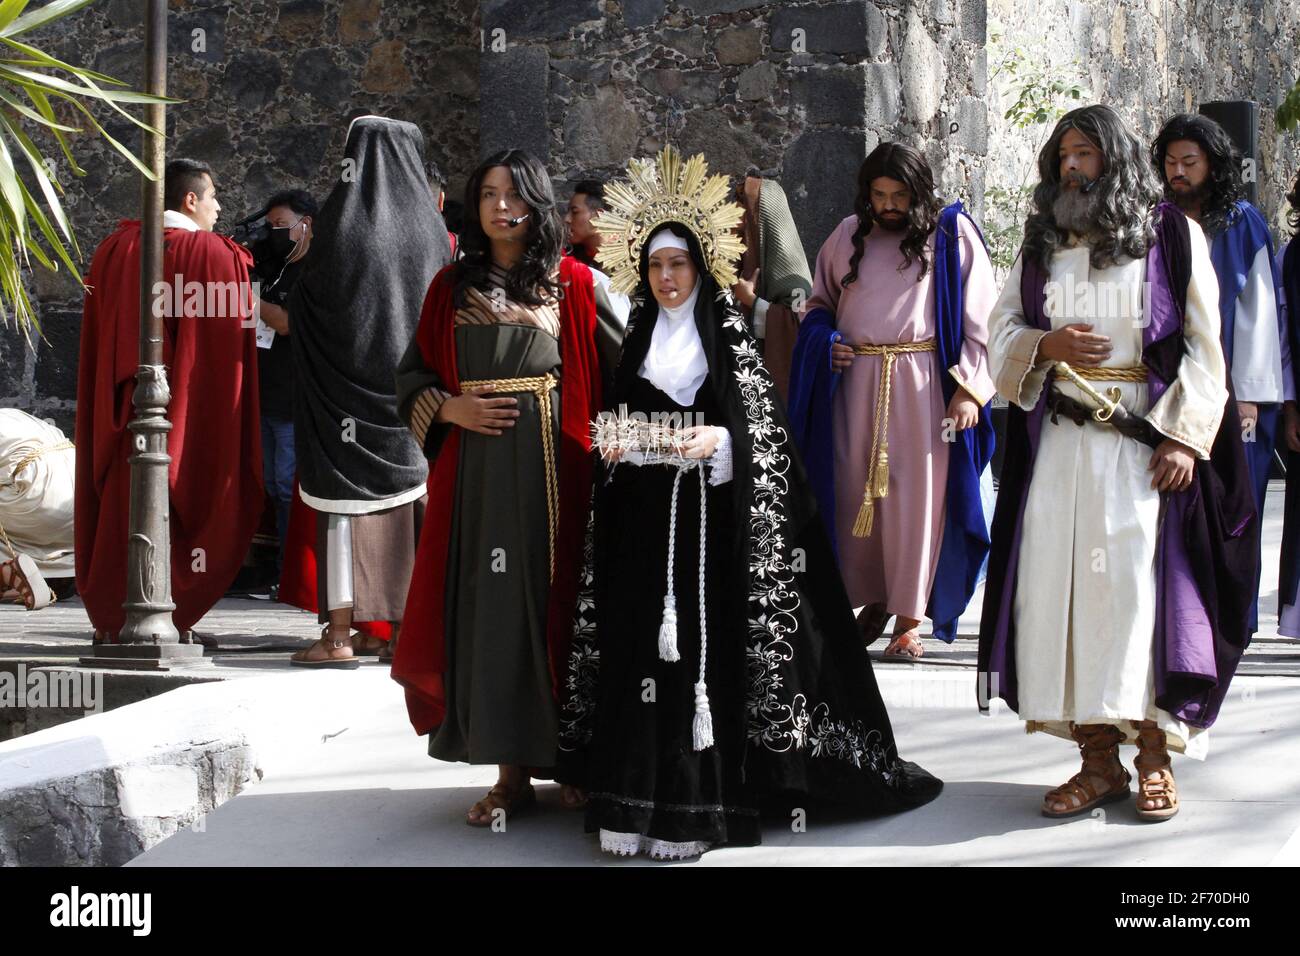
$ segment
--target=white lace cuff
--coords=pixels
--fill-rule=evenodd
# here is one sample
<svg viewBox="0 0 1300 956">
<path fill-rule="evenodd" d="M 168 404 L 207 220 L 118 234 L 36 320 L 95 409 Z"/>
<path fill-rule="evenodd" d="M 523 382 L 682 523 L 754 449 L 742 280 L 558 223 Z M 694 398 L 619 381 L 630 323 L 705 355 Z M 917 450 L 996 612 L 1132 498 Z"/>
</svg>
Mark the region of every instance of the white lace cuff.
<svg viewBox="0 0 1300 956">
<path fill-rule="evenodd" d="M 715 449 L 713 454 L 708 460 L 710 468 L 708 483 L 714 486 L 720 485 L 731 480 L 733 476 L 733 469 L 732 442 L 730 434 L 727 429 L 715 426 L 720 434 L 719 442 Z"/>
<path fill-rule="evenodd" d="M 689 859 L 702 854 L 710 848 L 711 844 L 705 841 L 695 841 L 677 842 L 662 840 L 644 835 L 609 830 L 601 828 L 599 832 L 602 851 L 622 856 L 633 856 L 640 852 L 659 860 Z"/>
</svg>

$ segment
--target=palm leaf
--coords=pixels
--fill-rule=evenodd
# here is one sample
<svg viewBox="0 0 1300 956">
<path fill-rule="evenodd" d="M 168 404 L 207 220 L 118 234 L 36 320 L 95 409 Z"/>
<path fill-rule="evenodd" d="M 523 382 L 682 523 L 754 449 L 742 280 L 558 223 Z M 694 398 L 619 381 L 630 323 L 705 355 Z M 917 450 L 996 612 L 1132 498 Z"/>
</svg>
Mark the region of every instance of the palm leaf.
<svg viewBox="0 0 1300 956">
<path fill-rule="evenodd" d="M 0 5 L 0 35 L 3 35 L 5 31 L 24 9 L 28 0 L 4 0 Z"/>
<path fill-rule="evenodd" d="M 51 2 L 42 7 L 17 17 L 0 32 L 8 36 L 16 35 L 61 18 L 89 4 L 95 0 L 51 0 Z M 25 7 L 27 2 L 23 2 L 21 6 Z"/>
<path fill-rule="evenodd" d="M 52 271 L 63 267 L 84 284 L 75 260 L 81 259 L 81 250 L 60 198 L 63 191 L 47 158 L 29 133 L 36 128 L 53 138 L 74 176 L 86 175 L 73 153 L 67 134 L 94 132 L 131 163 L 133 168 L 152 181 L 154 174 L 129 148 L 108 133 L 89 107 L 101 103 L 145 132 L 162 136 L 162 132 L 124 107 L 179 102 L 175 99 L 133 91 L 125 83 L 105 74 L 61 60 L 17 37 L 55 22 L 89 5 L 94 0 L 53 0 L 35 9 L 28 9 L 31 0 L 0 0 L 0 319 L 7 322 L 10 312 L 30 345 L 32 329 L 41 330 L 27 291 L 24 275 L 35 265 Z M 55 115 L 54 99 L 66 101 L 86 119 L 77 127 Z M 20 176 L 16 155 L 21 155 L 27 167 Z"/>
</svg>

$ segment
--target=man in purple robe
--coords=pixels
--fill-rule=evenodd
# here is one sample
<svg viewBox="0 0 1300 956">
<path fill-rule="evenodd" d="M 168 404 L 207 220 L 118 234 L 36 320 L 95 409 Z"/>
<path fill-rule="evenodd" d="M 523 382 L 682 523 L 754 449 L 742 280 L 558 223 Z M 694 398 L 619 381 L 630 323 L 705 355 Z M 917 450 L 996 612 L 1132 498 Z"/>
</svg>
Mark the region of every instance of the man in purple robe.
<svg viewBox="0 0 1300 956">
<path fill-rule="evenodd" d="M 1278 605 L 1278 633 L 1286 637 L 1300 638 L 1300 411 L 1293 396 L 1284 403 L 1283 411 L 1282 444 L 1287 456 L 1285 512 L 1282 541 Z M 1292 354 L 1300 347 L 1300 225 L 1300 171 L 1298 171 L 1288 194 L 1289 208 L 1287 220 L 1293 236 L 1278 250 L 1276 262 L 1281 281 L 1279 309 L 1282 314 Z"/>
<path fill-rule="evenodd" d="M 1038 159 L 1040 177 L 1020 254 L 991 317 L 989 353 L 995 385 L 1010 404 L 980 640 L 981 697 L 1001 697 L 1027 722 L 1027 729 L 1075 739 L 1084 757 L 1081 772 L 1045 796 L 1042 813 L 1065 818 L 1129 796 L 1130 777 L 1118 758 L 1120 743 L 1137 744 L 1138 817 L 1150 821 L 1168 819 L 1179 810 L 1169 750 L 1203 758 L 1212 725 L 1249 634 L 1249 614 L 1258 558 L 1258 526 L 1236 410 L 1219 335 L 1218 286 L 1203 231 L 1172 204 L 1155 205 L 1162 191 L 1140 143 L 1113 109 L 1096 104 L 1063 116 Z"/>
<path fill-rule="evenodd" d="M 1165 184 L 1165 196 L 1203 229 L 1219 284 L 1220 335 L 1237 403 L 1257 507 L 1261 516 L 1273 459 L 1279 411 L 1284 401 L 1295 401 L 1295 394 L 1285 322 L 1279 311 L 1280 278 L 1274 262 L 1274 247 L 1263 213 L 1243 198 L 1243 157 L 1225 130 L 1209 117 L 1186 113 L 1173 116 L 1165 123 L 1152 146 L 1151 161 Z M 1256 616 L 1252 613 L 1252 632 L 1256 626 Z"/>
</svg>

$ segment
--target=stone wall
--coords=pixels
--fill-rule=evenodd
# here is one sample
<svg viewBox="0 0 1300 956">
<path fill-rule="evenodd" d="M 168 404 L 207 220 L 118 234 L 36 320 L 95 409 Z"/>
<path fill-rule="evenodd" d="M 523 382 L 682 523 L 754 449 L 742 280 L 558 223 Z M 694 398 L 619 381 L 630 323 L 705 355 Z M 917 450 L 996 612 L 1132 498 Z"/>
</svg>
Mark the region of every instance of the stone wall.
<svg viewBox="0 0 1300 956">
<path fill-rule="evenodd" d="M 1253 100 L 1259 103 L 1258 204 L 1275 229 L 1275 236 L 1284 236 L 1285 195 L 1300 163 L 1300 133 L 1278 133 L 1272 111 L 1300 72 L 1300 0 L 1246 0 L 1232 3 L 1207 0 L 989 0 L 988 16 L 1006 27 L 1005 46 L 1026 45 L 1040 62 L 1053 63 L 1061 75 L 1081 75 L 1091 93 L 1084 101 L 1105 102 L 1117 108 L 1146 140 L 1153 139 L 1164 119 L 1176 112 L 1197 110 L 1199 103 L 1220 100 Z M 995 105 L 991 109 L 990 153 L 995 180 L 1008 183 L 1017 164 L 1022 168 L 1042 139 L 1043 129 L 1011 130 Z M 993 89 L 1006 89 L 1005 77 L 994 76 Z"/>
<path fill-rule="evenodd" d="M 169 24 L 169 94 L 186 101 L 168 109 L 168 157 L 193 156 L 213 164 L 223 209 L 219 228 L 231 226 L 279 188 L 304 187 L 323 201 L 337 172 L 349 118 L 362 113 L 379 113 L 415 122 L 426 132 L 426 152 L 450 177 L 462 181 L 478 160 L 478 67 L 477 4 L 471 0 L 226 0 L 171 0 Z M 31 350 L 11 326 L 0 330 L 0 405 L 21 407 L 53 419 L 72 434 L 82 291 L 71 275 L 35 269 L 31 283 L 46 342 Z M 89 66 L 139 87 L 143 81 L 142 4 L 136 0 L 101 0 L 61 24 L 32 33 L 32 43 L 67 61 Z M 57 169 L 67 192 L 65 202 L 82 248 L 83 274 L 95 247 L 122 218 L 138 218 L 140 178 L 125 159 L 91 135 L 81 135 L 72 146 L 87 175 L 75 178 L 62 160 Z M 137 128 L 109 111 L 96 111 L 112 136 L 137 148 Z"/>
<path fill-rule="evenodd" d="M 172 0 L 170 90 L 186 101 L 168 110 L 169 154 L 204 157 L 216 167 L 227 226 L 282 186 L 305 186 L 324 198 L 336 171 L 348 119 L 364 111 L 385 113 L 419 123 L 456 199 L 478 158 L 506 145 L 521 145 L 544 158 L 563 196 L 579 178 L 617 176 L 632 155 L 650 155 L 666 142 L 705 152 L 714 170 L 737 175 L 753 164 L 777 177 L 787 190 L 810 259 L 835 224 L 850 212 L 861 158 L 883 139 L 906 140 L 927 152 L 945 198 L 962 198 L 983 222 L 987 181 L 1006 182 L 1031 157 L 1042 130 L 1010 131 L 989 83 L 988 23 L 993 18 L 1006 25 L 1005 44 L 1023 44 L 1039 59 L 1078 63 L 1091 96 L 1118 105 L 1139 128 L 1151 133 L 1163 115 L 1207 99 L 1253 98 L 1261 102 L 1261 206 L 1279 224 L 1283 184 L 1296 171 L 1298 137 L 1273 130 L 1272 107 L 1294 76 L 1300 39 L 1300 0 L 837 0 L 773 3 L 754 0 L 400 0 Z M 82 294 L 72 277 L 36 270 L 30 283 L 47 340 L 32 351 L 11 328 L 0 332 L 0 403 L 31 409 L 71 429 Z M 139 84 L 142 33 L 138 0 L 101 0 L 59 27 L 33 36 L 55 54 Z M 79 179 L 60 169 L 86 266 L 95 246 L 121 217 L 137 215 L 139 179 L 130 166 L 93 136 L 81 136 L 74 147 L 89 175 Z M 102 115 L 112 135 L 134 145 L 135 128 L 110 113 Z"/>
<path fill-rule="evenodd" d="M 779 177 L 788 194 L 810 259 L 839 220 L 852 211 L 858 165 L 882 139 L 906 140 L 926 150 L 946 195 L 980 205 L 987 124 L 984 105 L 984 0 L 770 3 L 751 0 L 607 0 L 579 0 L 541 5 L 527 0 L 486 0 L 481 6 L 484 37 L 481 65 L 483 149 L 518 144 L 542 156 L 559 180 L 617 176 L 631 156 L 652 154 L 670 140 L 688 153 L 704 151 L 713 170 L 739 176 L 752 164 Z"/>
</svg>

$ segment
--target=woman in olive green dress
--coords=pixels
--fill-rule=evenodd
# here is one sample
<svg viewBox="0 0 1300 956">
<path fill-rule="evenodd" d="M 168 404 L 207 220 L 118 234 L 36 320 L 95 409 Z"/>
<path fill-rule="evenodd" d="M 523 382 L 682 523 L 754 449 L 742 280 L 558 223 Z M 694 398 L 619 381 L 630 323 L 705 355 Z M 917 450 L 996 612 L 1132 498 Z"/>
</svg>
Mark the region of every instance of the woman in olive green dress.
<svg viewBox="0 0 1300 956">
<path fill-rule="evenodd" d="M 433 464 L 429 519 L 422 538 L 393 676 L 407 688 L 409 709 L 417 731 L 429 733 L 429 754 L 437 759 L 499 765 L 498 784 L 470 809 L 466 822 L 481 827 L 535 799 L 530 776 L 546 776 L 555 763 L 559 729 L 555 684 L 557 644 L 576 596 L 582 534 L 586 526 L 591 470 L 587 429 L 599 402 L 600 362 L 596 352 L 595 301 L 590 270 L 562 254 L 563 228 L 547 174 L 541 164 L 522 151 L 510 150 L 487 159 L 469 180 L 461 258 L 434 279 L 416 337 L 398 369 L 399 408 Z M 565 803 L 580 806 L 582 793 L 565 787 Z M 439 482 L 445 482 L 445 509 L 438 507 Z"/>
</svg>

